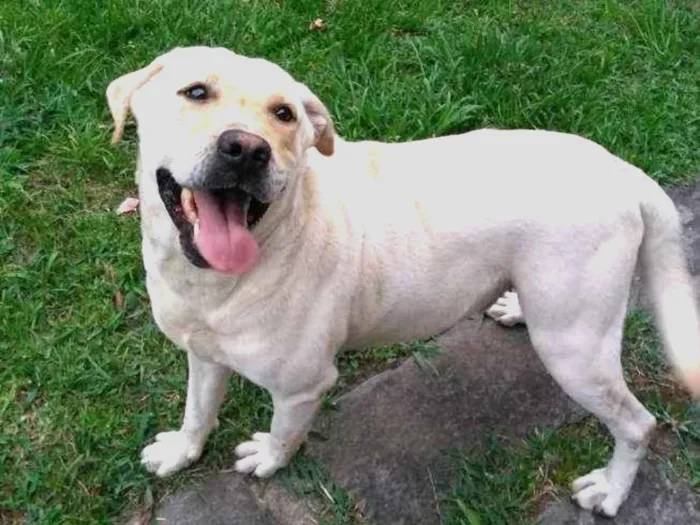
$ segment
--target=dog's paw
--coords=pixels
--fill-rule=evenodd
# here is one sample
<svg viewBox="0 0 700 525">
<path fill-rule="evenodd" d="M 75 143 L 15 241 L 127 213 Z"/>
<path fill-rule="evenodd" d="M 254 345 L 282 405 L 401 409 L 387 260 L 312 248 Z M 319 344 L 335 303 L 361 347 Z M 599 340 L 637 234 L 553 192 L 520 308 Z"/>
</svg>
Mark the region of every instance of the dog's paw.
<svg viewBox="0 0 700 525">
<path fill-rule="evenodd" d="M 573 482 L 571 487 L 573 492 L 572 499 L 582 508 L 588 510 L 592 510 L 606 517 L 614 517 L 625 498 L 626 494 L 624 490 L 611 484 L 608 478 L 607 469 L 596 469 L 586 475 L 579 478 Z"/>
<path fill-rule="evenodd" d="M 487 315 L 502 325 L 509 327 L 515 326 L 517 324 L 524 324 L 525 322 L 519 302 L 518 296 L 516 292 L 508 291 L 495 302 L 486 312 Z"/>
<path fill-rule="evenodd" d="M 251 441 L 244 442 L 238 445 L 235 450 L 236 455 L 240 458 L 235 464 L 235 470 L 241 473 L 253 473 L 257 476 L 262 478 L 271 476 L 279 469 L 286 465 L 284 450 L 280 443 L 268 433 L 261 433 L 259 432 L 254 434 Z"/>
<path fill-rule="evenodd" d="M 198 459 L 202 451 L 202 446 L 194 441 L 191 437 L 184 433 L 179 431 L 170 431 L 157 434 L 155 442 L 145 447 L 141 454 L 141 463 L 150 472 L 154 473 L 160 477 L 164 477 L 174 473 L 180 470 Z"/>
</svg>

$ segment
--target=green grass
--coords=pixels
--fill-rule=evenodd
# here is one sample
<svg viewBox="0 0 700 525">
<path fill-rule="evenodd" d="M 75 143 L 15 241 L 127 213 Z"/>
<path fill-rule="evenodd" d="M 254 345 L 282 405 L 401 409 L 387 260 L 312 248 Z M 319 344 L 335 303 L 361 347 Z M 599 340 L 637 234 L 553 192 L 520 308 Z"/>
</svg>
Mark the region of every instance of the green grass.
<svg viewBox="0 0 700 525">
<path fill-rule="evenodd" d="M 143 498 L 149 488 L 156 495 L 191 478 L 191 472 L 163 485 L 138 466 L 139 448 L 159 429 L 178 426 L 184 402 L 185 360 L 157 331 L 149 315 L 140 260 L 137 219 L 116 217 L 112 211 L 127 193 L 133 194 L 134 134 L 119 149 L 108 146 L 111 125 L 103 94 L 108 82 L 176 45 L 215 44 L 278 61 L 313 88 L 330 107 L 340 132 L 349 138 L 410 139 L 483 127 L 536 127 L 575 132 L 593 138 L 664 183 L 683 183 L 699 170 L 700 122 L 700 25 L 696 3 L 692 0 L 660 1 L 403 1 L 391 0 L 170 1 L 6 0 L 0 5 L 0 363 L 0 521 L 25 520 L 30 523 L 103 523 Z M 250 432 L 268 425 L 271 409 L 267 395 L 243 380 L 233 380 L 229 400 L 199 470 L 231 465 L 231 447 Z M 405 348 L 349 359 L 348 380 L 409 354 Z M 328 25 L 323 31 L 309 31 L 309 23 L 320 16 Z"/>
<path fill-rule="evenodd" d="M 321 463 L 303 454 L 297 454 L 286 469 L 280 471 L 275 482 L 279 482 L 297 497 L 302 498 L 315 510 L 315 518 L 319 525 L 366 525 L 370 523 L 365 516 L 365 510 L 363 502 L 337 485 Z"/>
<path fill-rule="evenodd" d="M 586 424 L 537 432 L 522 442 L 511 444 L 496 437 L 488 438 L 479 449 L 467 451 L 455 458 L 459 466 L 459 477 L 452 491 L 444 497 L 442 504 L 443 523 L 450 525 L 499 525 L 507 523 L 525 523 L 543 499 L 561 491 L 571 481 L 570 476 L 572 470 L 582 475 L 604 464 L 610 452 L 610 444 L 601 436 L 599 427 L 594 421 Z"/>
</svg>

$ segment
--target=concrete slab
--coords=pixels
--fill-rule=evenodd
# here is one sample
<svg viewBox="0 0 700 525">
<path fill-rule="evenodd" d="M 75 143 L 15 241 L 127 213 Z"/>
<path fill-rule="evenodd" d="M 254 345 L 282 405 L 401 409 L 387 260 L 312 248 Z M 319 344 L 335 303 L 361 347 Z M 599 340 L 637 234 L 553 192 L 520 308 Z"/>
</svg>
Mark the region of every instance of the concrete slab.
<svg viewBox="0 0 700 525">
<path fill-rule="evenodd" d="M 301 497 L 297 496 L 276 479 L 258 480 L 232 472 L 212 474 L 201 484 L 183 492 L 167 496 L 160 503 L 154 515 L 153 524 L 164 525 L 316 525 L 318 521 L 309 503 Z"/>
<path fill-rule="evenodd" d="M 342 398 L 339 411 L 325 414 L 316 426 L 317 431 L 327 437 L 327 441 L 310 443 L 306 453 L 323 461 L 336 481 L 366 500 L 372 518 L 379 524 L 435 524 L 439 522 L 435 504 L 435 492 L 449 477 L 449 466 L 444 464 L 442 457 L 445 450 L 479 443 L 490 432 L 511 436 L 524 436 L 537 428 L 555 426 L 578 418 L 583 414 L 554 383 L 536 356 L 524 329 L 504 329 L 492 321 L 466 320 L 438 339 L 447 352 L 431 362 L 436 372 L 418 367 L 413 360 L 408 360 L 398 368 L 373 377 Z"/>
<path fill-rule="evenodd" d="M 272 514 L 259 506 L 257 499 L 250 490 L 249 486 L 250 482 L 243 477 L 235 473 L 217 474 L 205 480 L 202 484 L 183 493 L 167 496 L 160 504 L 154 516 L 154 523 L 166 525 L 274 525 Z"/>
</svg>

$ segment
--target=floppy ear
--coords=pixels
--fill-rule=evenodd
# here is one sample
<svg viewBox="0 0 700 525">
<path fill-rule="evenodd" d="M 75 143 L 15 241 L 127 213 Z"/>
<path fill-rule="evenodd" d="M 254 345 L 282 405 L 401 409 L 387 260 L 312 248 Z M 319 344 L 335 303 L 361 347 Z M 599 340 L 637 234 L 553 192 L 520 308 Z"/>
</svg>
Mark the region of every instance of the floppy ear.
<svg viewBox="0 0 700 525">
<path fill-rule="evenodd" d="M 313 94 L 309 88 L 303 84 L 299 83 L 302 90 L 302 102 L 307 115 L 311 122 L 314 130 L 314 145 L 319 152 L 326 156 L 332 155 L 334 151 L 334 128 L 332 119 L 326 107 L 315 94 Z"/>
<path fill-rule="evenodd" d="M 134 92 L 146 83 L 163 68 L 163 64 L 154 62 L 148 66 L 120 77 L 110 83 L 107 89 L 106 94 L 108 103 L 114 122 L 114 130 L 111 143 L 115 144 L 119 141 L 123 133 L 125 123 L 130 107 L 131 98 Z"/>
</svg>

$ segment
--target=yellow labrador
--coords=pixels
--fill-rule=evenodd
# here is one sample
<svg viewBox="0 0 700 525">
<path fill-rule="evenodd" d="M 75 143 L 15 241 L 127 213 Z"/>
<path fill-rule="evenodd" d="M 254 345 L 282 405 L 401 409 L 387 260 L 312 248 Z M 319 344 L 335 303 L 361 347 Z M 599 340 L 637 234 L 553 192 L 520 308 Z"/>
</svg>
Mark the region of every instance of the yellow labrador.
<svg viewBox="0 0 700 525">
<path fill-rule="evenodd" d="M 270 433 L 257 433 L 236 448 L 236 470 L 267 477 L 286 464 L 305 437 L 325 393 L 337 379 L 334 357 L 339 349 L 422 338 L 445 330 L 467 315 L 482 312 L 505 291 L 515 285 L 534 346 L 551 374 L 569 395 L 608 426 L 616 442 L 610 463 L 573 482 L 574 497 L 582 507 L 613 516 L 628 493 L 656 420 L 626 388 L 620 363 L 620 342 L 632 274 L 639 256 L 644 266 L 671 362 L 691 393 L 700 395 L 700 332 L 696 306 L 680 242 L 679 217 L 670 199 L 646 174 L 584 138 L 555 132 L 481 130 L 459 135 L 406 143 L 346 142 L 334 133 L 331 117 L 319 98 L 277 65 L 217 48 L 176 48 L 144 68 L 114 80 L 106 90 L 118 141 L 130 110 L 137 120 L 139 140 L 138 178 L 143 239 L 142 250 L 154 318 L 163 332 L 189 355 L 189 381 L 182 429 L 163 433 L 142 451 L 142 464 L 162 477 L 198 459 L 215 421 L 232 370 L 270 391 L 275 408 Z"/>
</svg>

